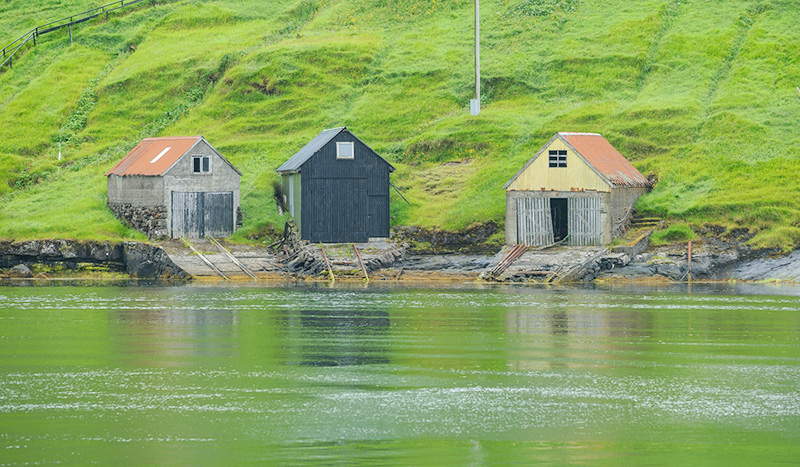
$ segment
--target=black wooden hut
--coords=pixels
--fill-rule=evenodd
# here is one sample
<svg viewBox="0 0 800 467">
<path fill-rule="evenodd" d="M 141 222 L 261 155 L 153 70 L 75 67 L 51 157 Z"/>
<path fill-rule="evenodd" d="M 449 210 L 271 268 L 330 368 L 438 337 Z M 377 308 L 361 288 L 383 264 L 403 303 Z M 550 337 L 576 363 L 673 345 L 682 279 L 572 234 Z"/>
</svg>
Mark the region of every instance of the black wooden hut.
<svg viewBox="0 0 800 467">
<path fill-rule="evenodd" d="M 300 230 L 301 238 L 313 242 L 334 243 L 365 242 L 372 238 L 389 237 L 389 174 L 396 169 L 346 128 L 342 127 L 324 130 L 276 170 L 281 176 L 284 201 Z"/>
</svg>

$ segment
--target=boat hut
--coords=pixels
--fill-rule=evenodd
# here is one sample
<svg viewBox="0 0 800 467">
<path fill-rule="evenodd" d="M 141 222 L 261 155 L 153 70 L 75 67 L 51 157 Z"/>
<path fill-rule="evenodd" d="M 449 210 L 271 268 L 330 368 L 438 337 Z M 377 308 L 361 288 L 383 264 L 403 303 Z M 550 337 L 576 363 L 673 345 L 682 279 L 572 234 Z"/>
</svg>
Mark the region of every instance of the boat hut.
<svg viewBox="0 0 800 467">
<path fill-rule="evenodd" d="M 561 241 L 570 245 L 607 245 L 625 229 L 638 197 L 649 190 L 651 183 L 600 134 L 560 132 L 553 136 L 504 186 L 506 190 L 506 243 L 542 246 Z"/>
<path fill-rule="evenodd" d="M 148 138 L 143 140 L 106 173 L 108 188 L 108 206 L 117 216 L 152 238 L 179 238 L 228 237 L 241 223 L 241 213 L 239 203 L 241 173 L 209 143 L 201 136 Z"/>
<path fill-rule="evenodd" d="M 300 232 L 301 239 L 325 243 L 357 243 L 366 242 L 371 238 L 389 237 L 389 174 L 396 169 L 344 126 L 323 131 L 277 169 L 281 176 L 282 197 Z"/>
</svg>

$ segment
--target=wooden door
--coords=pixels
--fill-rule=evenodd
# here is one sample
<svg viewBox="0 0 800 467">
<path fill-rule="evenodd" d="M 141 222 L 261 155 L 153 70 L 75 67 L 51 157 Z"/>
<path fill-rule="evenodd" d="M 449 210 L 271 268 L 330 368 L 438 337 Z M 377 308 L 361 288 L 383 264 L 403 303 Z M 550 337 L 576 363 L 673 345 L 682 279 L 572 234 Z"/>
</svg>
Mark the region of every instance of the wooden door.
<svg viewBox="0 0 800 467">
<path fill-rule="evenodd" d="M 233 196 L 233 192 L 207 192 L 203 194 L 204 200 L 203 225 L 204 236 L 219 237 L 228 237 L 233 233 L 234 227 L 234 219 Z"/>
<path fill-rule="evenodd" d="M 601 205 L 601 199 L 596 197 L 581 197 L 577 198 L 569 198 L 568 201 L 569 244 L 580 246 L 594 246 L 602 244 Z"/>
<path fill-rule="evenodd" d="M 208 193 L 200 192 L 172 192 L 172 237 L 202 238 L 206 236 L 227 237 L 233 232 L 233 192 Z"/>
<path fill-rule="evenodd" d="M 516 199 L 517 215 L 517 243 L 533 246 L 542 246 L 554 243 L 554 236 L 549 199 L 540 197 L 525 197 Z"/>
<path fill-rule="evenodd" d="M 369 225 L 368 232 L 369 237 L 389 237 L 389 201 L 388 196 L 369 196 L 369 217 L 368 221 Z"/>
</svg>

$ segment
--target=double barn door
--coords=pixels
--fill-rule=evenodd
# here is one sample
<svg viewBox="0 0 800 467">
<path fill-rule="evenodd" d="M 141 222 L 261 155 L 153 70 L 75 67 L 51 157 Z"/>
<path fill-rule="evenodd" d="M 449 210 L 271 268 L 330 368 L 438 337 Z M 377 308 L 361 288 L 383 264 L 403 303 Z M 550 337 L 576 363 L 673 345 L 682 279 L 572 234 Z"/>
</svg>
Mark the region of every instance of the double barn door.
<svg viewBox="0 0 800 467">
<path fill-rule="evenodd" d="M 227 237 L 233 233 L 234 225 L 233 192 L 172 192 L 172 237 L 203 238 L 207 236 L 216 237 Z"/>
<path fill-rule="evenodd" d="M 563 198 L 524 197 L 516 199 L 517 217 L 517 242 L 531 246 L 543 246 L 553 244 L 555 240 L 555 232 L 566 230 L 568 237 L 567 244 L 572 245 L 584 246 L 601 245 L 603 240 L 602 236 L 601 213 L 601 199 L 594 197 L 584 197 L 566 198 L 566 216 L 561 215 L 561 211 L 553 206 Z"/>
</svg>

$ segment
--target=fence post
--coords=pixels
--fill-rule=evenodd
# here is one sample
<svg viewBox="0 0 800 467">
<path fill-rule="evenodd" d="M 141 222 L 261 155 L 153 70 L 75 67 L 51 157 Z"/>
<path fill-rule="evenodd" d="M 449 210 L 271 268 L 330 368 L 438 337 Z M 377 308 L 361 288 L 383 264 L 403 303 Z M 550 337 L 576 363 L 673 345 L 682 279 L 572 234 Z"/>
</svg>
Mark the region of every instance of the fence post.
<svg viewBox="0 0 800 467">
<path fill-rule="evenodd" d="M 37 27 L 34 31 L 33 35 L 34 45 L 35 47 L 37 44 L 36 40 L 37 38 L 38 28 Z"/>
<path fill-rule="evenodd" d="M 70 44 L 73 45 L 73 40 L 72 27 L 72 23 L 70 23 L 69 26 L 69 30 Z"/>
</svg>

